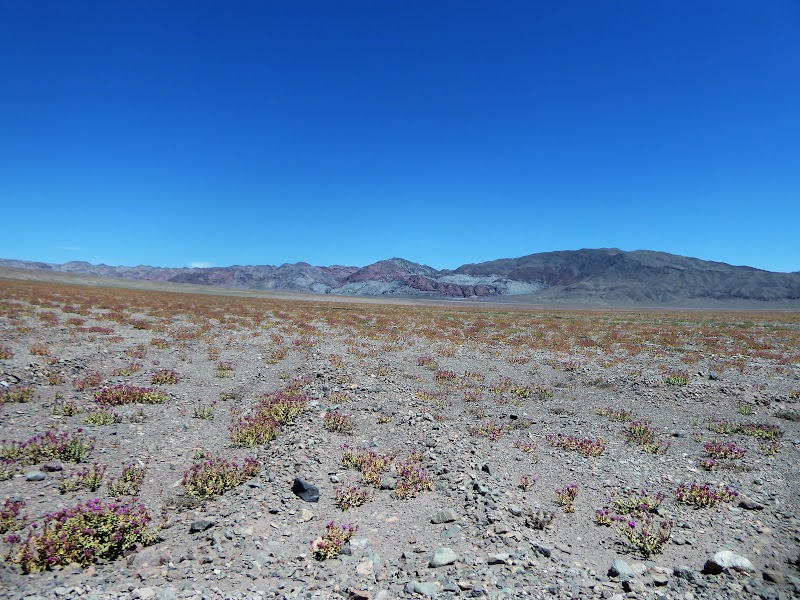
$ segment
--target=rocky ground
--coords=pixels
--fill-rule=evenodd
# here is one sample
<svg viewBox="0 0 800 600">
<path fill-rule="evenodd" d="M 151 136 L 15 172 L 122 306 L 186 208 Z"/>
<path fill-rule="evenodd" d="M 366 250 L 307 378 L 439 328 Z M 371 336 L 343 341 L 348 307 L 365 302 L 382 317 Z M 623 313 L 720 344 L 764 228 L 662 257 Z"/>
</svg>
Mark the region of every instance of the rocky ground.
<svg viewBox="0 0 800 600">
<path fill-rule="evenodd" d="M 800 314 L 602 313 L 335 304 L 154 293 L 3 280 L 0 285 L 1 436 L 5 478 L 0 487 L 6 513 L 15 502 L 20 514 L 8 520 L 0 566 L 0 598 L 400 598 L 404 597 L 571 598 L 791 598 L 800 594 L 800 522 L 797 479 L 800 442 Z M 29 573 L 19 561 L 20 541 L 43 532 L 45 515 L 94 501 L 113 502 L 113 483 L 128 463 L 145 473 L 139 489 L 115 501 L 147 508 L 155 541 L 137 544 L 111 560 L 72 562 Z M 274 441 L 251 447 L 234 444 L 231 428 L 280 390 L 287 390 L 303 411 L 283 424 Z M 192 497 L 183 483 L 185 473 L 209 457 L 239 461 L 252 457 L 261 462 L 256 474 L 226 493 L 208 498 Z M 92 452 L 79 464 L 62 455 L 33 462 L 11 457 L 14 444 L 47 432 L 94 438 Z M 150 388 L 167 396 L 165 403 L 115 405 L 110 425 L 89 425 L 103 391 L 122 384 Z M 343 444 L 355 450 L 392 457 L 376 486 L 343 463 Z M 337 557 L 319 561 L 311 546 L 331 521 L 357 529 Z M 620 531 L 649 521 L 664 525 L 668 538 L 648 555 Z M 682 503 L 675 491 L 693 483 L 732 494 L 711 508 Z M 89 464 L 107 468 L 103 484 L 96 491 L 60 489 Z M 345 511 L 337 505 L 337 492 L 352 485 L 373 496 L 370 501 Z M 622 501 L 645 497 L 664 496 L 654 511 L 623 515 Z M 409 467 L 431 485 L 402 498 Z M 331 412 L 352 418 L 352 432 L 332 430 Z M 557 502 L 556 492 L 575 485 L 574 510 Z M 598 509 L 622 516 L 608 526 L 595 523 Z M 733 453 L 710 463 L 709 443 Z M 177 383 L 152 383 L 163 372 L 175 372 Z M 633 435 L 637 421 L 650 435 L 647 441 Z M 310 485 L 298 494 L 298 479 Z"/>
</svg>

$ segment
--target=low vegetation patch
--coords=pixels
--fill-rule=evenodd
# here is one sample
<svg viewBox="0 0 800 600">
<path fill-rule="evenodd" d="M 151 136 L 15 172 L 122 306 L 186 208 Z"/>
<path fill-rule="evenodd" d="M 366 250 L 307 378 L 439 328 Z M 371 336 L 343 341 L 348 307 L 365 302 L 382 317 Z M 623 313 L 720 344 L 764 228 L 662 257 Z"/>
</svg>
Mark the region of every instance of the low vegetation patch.
<svg viewBox="0 0 800 600">
<path fill-rule="evenodd" d="M 683 503 L 696 508 L 705 508 L 714 507 L 718 504 L 724 502 L 729 502 L 738 496 L 738 492 L 727 486 L 712 487 L 708 484 L 690 483 L 692 484 L 681 484 L 676 491 L 676 499 Z"/>
<path fill-rule="evenodd" d="M 95 438 L 89 438 L 84 434 L 82 429 L 78 429 L 76 433 L 65 432 L 59 433 L 49 430 L 43 434 L 36 435 L 24 442 L 16 441 L 7 442 L 3 440 L 3 445 L 0 449 L 0 458 L 6 461 L 16 461 L 24 465 L 36 464 L 57 458 L 63 461 L 80 463 L 86 460 L 95 446 Z"/>
<path fill-rule="evenodd" d="M 158 536 L 156 531 L 148 527 L 151 518 L 144 505 L 137 505 L 116 503 L 105 504 L 98 500 L 92 500 L 87 503 L 46 515 L 41 524 L 30 528 L 27 536 L 11 535 L 6 537 L 6 541 L 13 545 L 8 559 L 19 564 L 24 573 L 37 572 L 74 563 L 87 566 L 98 560 L 113 560 L 122 555 L 124 551 L 138 544 L 148 545 L 155 542 Z"/>
<path fill-rule="evenodd" d="M 120 406 L 134 403 L 145 404 L 162 404 L 168 401 L 168 396 L 160 392 L 147 388 L 125 385 L 118 385 L 111 387 L 104 387 L 95 395 L 95 399 L 99 404 L 107 406 Z"/>
<path fill-rule="evenodd" d="M 571 435 L 555 434 L 550 434 L 545 438 L 551 446 L 577 452 L 586 456 L 591 457 L 598 456 L 603 453 L 606 447 L 606 441 L 602 438 L 592 438 L 588 437 L 580 438 Z"/>
<path fill-rule="evenodd" d="M 262 468 L 262 464 L 254 458 L 246 458 L 242 465 L 222 459 L 211 459 L 195 465 L 184 473 L 182 483 L 188 495 L 203 499 L 212 498 L 223 494 L 228 491 L 237 487 L 248 480 L 258 475 Z"/>
<path fill-rule="evenodd" d="M 331 520 L 326 527 L 324 534 L 311 542 L 311 553 L 314 558 L 321 561 L 337 557 L 342 551 L 345 544 L 349 542 L 357 530 L 357 526 L 349 524 L 338 526 Z"/>
</svg>

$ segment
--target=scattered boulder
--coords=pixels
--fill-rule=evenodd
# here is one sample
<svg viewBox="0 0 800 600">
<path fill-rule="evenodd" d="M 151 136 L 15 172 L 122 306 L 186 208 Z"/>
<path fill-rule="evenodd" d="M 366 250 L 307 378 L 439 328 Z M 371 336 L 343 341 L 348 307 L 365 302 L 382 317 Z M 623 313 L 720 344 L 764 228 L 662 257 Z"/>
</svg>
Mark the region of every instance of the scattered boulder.
<svg viewBox="0 0 800 600">
<path fill-rule="evenodd" d="M 35 470 L 29 472 L 25 474 L 26 481 L 35 481 L 33 482 L 43 481 L 46 477 L 45 473 L 39 470 Z"/>
</svg>

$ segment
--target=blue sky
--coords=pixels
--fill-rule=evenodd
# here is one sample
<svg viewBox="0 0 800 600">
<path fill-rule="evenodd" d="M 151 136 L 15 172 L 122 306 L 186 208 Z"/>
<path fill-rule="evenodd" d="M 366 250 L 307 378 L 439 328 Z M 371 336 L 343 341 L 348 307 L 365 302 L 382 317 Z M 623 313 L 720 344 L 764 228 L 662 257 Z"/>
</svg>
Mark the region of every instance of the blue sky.
<svg viewBox="0 0 800 600">
<path fill-rule="evenodd" d="M 440 268 L 543 251 L 597 247 L 658 250 L 774 270 L 800 270 L 800 4 L 794 0 L 500 2 L 441 1 L 265 2 L 61 1 L 4 2 L 0 6 L 0 201 L 4 207 L 0 257 L 57 262 L 76 260 L 132 265 L 251 264 L 311 263 L 361 265 L 397 255 Z"/>
</svg>

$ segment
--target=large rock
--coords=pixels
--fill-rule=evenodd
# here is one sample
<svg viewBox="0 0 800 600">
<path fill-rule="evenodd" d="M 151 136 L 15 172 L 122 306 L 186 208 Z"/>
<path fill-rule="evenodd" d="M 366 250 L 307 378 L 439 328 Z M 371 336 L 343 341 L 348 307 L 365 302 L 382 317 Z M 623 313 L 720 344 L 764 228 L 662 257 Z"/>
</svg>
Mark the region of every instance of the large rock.
<svg viewBox="0 0 800 600">
<path fill-rule="evenodd" d="M 306 502 L 318 502 L 320 496 L 318 487 L 300 478 L 295 478 L 292 488 L 293 493 Z"/>
<path fill-rule="evenodd" d="M 704 573 L 716 575 L 722 573 L 725 569 L 729 569 L 742 572 L 753 573 L 757 572 L 754 565 L 745 557 L 736 554 L 728 550 L 724 550 L 716 553 L 712 558 L 706 561 L 704 568 Z"/>
<path fill-rule="evenodd" d="M 458 560 L 458 556 L 451 548 L 437 548 L 434 553 L 429 562 L 429 567 L 435 568 L 452 564 Z"/>
</svg>

